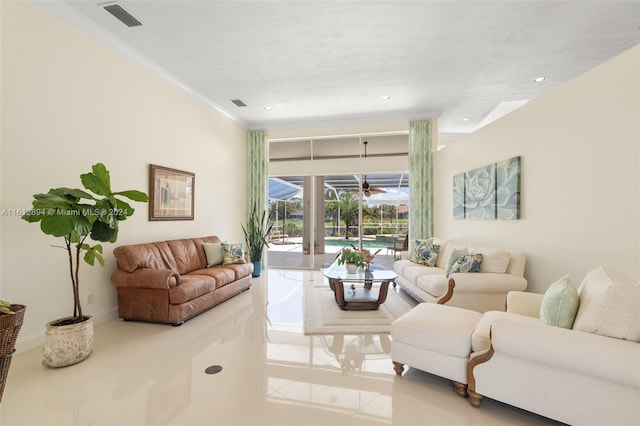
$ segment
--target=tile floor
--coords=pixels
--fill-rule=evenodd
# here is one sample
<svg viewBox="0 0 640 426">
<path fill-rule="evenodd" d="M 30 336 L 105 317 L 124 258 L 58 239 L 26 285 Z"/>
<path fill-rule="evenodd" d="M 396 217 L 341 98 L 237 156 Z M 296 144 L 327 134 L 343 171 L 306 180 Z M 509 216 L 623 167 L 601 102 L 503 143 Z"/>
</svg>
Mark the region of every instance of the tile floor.
<svg viewBox="0 0 640 426">
<path fill-rule="evenodd" d="M 96 325 L 94 353 L 83 363 L 62 369 L 49 369 L 41 366 L 41 350 L 37 349 L 16 355 L 13 360 L 0 410 L 0 425 L 11 425 L 477 425 L 526 425 L 555 424 L 549 420 L 488 399 L 481 409 L 475 409 L 455 394 L 449 381 L 411 368 L 400 378 L 395 377 L 387 350 L 364 356 L 356 349 L 372 344 L 373 336 L 345 336 L 345 354 L 334 355 L 330 350 L 338 340 L 331 336 L 303 336 L 302 331 L 302 285 L 306 280 L 322 278 L 317 271 L 270 270 L 255 280 L 251 289 L 178 327 L 116 320 Z M 216 375 L 204 371 L 215 364 L 224 369 Z"/>
</svg>

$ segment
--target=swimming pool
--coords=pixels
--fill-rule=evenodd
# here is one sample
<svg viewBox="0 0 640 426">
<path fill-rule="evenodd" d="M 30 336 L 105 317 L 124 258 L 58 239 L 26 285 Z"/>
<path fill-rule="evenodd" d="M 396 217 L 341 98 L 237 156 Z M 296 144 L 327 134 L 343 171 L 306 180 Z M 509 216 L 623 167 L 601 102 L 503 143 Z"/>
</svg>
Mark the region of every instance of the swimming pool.
<svg viewBox="0 0 640 426">
<path fill-rule="evenodd" d="M 325 239 L 325 246 L 349 247 L 352 245 L 358 248 L 359 240 L 354 238 L 349 239 Z M 393 245 L 386 242 L 380 241 L 363 240 L 363 247 L 369 249 L 385 248 L 391 245 Z"/>
</svg>

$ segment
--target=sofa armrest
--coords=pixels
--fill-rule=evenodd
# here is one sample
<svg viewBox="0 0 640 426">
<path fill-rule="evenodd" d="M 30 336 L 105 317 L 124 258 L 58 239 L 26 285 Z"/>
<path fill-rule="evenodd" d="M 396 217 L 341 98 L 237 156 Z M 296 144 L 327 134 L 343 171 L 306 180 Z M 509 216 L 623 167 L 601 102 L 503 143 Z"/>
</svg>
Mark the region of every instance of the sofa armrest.
<svg viewBox="0 0 640 426">
<path fill-rule="evenodd" d="M 158 289 L 163 289 L 167 290 L 178 285 L 180 280 L 180 276 L 176 271 L 169 269 L 162 269 L 140 268 L 130 273 L 118 268 L 111 276 L 112 283 L 117 287 L 132 287 Z"/>
<path fill-rule="evenodd" d="M 521 291 L 526 289 L 527 285 L 527 281 L 524 277 L 510 274 L 500 273 L 454 273 L 449 276 L 455 281 L 455 292 L 468 293 L 506 293 L 512 290 L 516 290 Z"/>
<path fill-rule="evenodd" d="M 568 371 L 639 389 L 640 385 L 640 370 L 637 365 L 640 358 L 640 343 L 546 325 L 539 323 L 518 322 L 507 319 L 498 319 L 492 324 L 491 335 L 491 343 L 495 353 L 523 360 L 553 369 Z"/>
<path fill-rule="evenodd" d="M 532 293 L 520 291 L 510 291 L 507 295 L 507 312 L 539 318 L 541 306 L 544 295 L 542 294 Z"/>
</svg>

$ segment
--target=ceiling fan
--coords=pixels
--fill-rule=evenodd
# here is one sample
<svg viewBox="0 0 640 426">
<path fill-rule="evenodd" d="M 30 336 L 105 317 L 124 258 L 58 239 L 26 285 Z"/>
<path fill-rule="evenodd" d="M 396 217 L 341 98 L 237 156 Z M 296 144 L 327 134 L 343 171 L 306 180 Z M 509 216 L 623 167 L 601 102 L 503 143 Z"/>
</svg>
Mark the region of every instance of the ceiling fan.
<svg viewBox="0 0 640 426">
<path fill-rule="evenodd" d="M 373 194 L 387 193 L 384 189 L 375 187 L 371 187 L 366 178 L 366 174 L 365 173 L 362 185 L 362 192 L 364 196 L 370 196 Z M 367 147 L 368 141 L 363 141 L 364 147 L 364 158 L 367 159 Z M 359 192 L 359 190 L 354 190 L 355 193 Z"/>
</svg>

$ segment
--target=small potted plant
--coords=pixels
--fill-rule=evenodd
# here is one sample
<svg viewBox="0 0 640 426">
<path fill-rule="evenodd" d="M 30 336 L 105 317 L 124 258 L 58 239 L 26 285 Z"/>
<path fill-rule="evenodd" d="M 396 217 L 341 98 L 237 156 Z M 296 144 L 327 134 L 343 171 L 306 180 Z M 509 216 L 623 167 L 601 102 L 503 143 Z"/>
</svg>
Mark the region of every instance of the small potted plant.
<svg viewBox="0 0 640 426">
<path fill-rule="evenodd" d="M 356 273 L 359 267 L 364 267 L 365 265 L 362 254 L 358 250 L 346 247 L 341 250 L 341 251 L 337 261 L 339 265 L 345 264 L 349 274 L 353 274 Z"/>
<path fill-rule="evenodd" d="M 247 248 L 247 253 L 254 266 L 252 277 L 259 277 L 262 269 L 262 257 L 264 252 L 264 248 L 268 245 L 268 236 L 274 223 L 266 214 L 266 211 L 258 212 L 255 205 L 251 209 L 246 228 L 242 226 L 243 231 Z"/>
<path fill-rule="evenodd" d="M 20 330 L 23 323 L 24 315 L 26 307 L 24 305 L 12 304 L 6 301 L 0 300 L 0 401 L 1 401 L 13 353 L 15 352 L 15 344 Z"/>
</svg>

